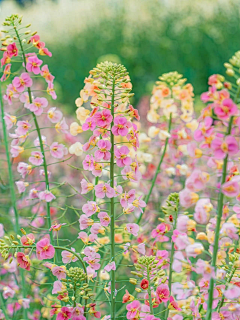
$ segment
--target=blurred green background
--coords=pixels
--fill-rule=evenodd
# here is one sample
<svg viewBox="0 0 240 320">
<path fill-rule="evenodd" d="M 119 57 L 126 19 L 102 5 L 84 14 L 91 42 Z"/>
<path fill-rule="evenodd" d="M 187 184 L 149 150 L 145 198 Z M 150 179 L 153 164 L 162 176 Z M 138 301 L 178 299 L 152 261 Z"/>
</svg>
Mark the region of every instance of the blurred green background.
<svg viewBox="0 0 240 320">
<path fill-rule="evenodd" d="M 74 102 L 83 86 L 84 79 L 97 62 L 107 59 L 124 64 L 129 71 L 133 84 L 135 95 L 133 103 L 137 106 L 142 96 L 150 94 L 153 84 L 162 73 L 175 70 L 183 74 L 194 86 L 196 96 L 207 89 L 207 77 L 213 73 L 224 73 L 223 63 L 229 59 L 235 51 L 240 50 L 240 0 L 104 0 L 15 0 L 1 0 L 0 5 L 0 15 L 1 21 L 8 15 L 15 13 L 23 14 L 26 24 L 32 22 L 32 31 L 38 30 L 42 39 L 53 54 L 53 59 L 48 59 L 51 72 L 56 76 L 57 91 L 59 98 L 59 102 L 67 106 L 69 113 L 75 109 Z"/>
</svg>

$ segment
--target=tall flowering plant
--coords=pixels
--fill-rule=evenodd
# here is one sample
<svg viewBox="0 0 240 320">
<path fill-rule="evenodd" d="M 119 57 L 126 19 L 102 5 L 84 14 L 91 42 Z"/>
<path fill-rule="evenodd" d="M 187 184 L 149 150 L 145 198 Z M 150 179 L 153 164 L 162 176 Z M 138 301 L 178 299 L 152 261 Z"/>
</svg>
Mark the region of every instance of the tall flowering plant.
<svg viewBox="0 0 240 320">
<path fill-rule="evenodd" d="M 51 143 L 42 133 L 43 129 L 52 128 L 65 133 L 68 128 L 62 113 L 55 107 L 50 107 L 46 95 L 50 95 L 53 100 L 57 99 L 53 83 L 54 77 L 49 71 L 47 64 L 44 64 L 40 57 L 45 56 L 51 57 L 52 55 L 40 38 L 37 32 L 31 33 L 28 29 L 30 25 L 22 26 L 22 18 L 17 15 L 12 15 L 6 19 L 3 24 L 6 29 L 1 32 L 5 33 L 5 37 L 1 39 L 3 56 L 1 60 L 2 75 L 1 81 L 5 90 L 4 95 L 0 89 L 0 99 L 3 136 L 8 174 L 8 181 L 11 198 L 10 218 L 14 214 L 13 221 L 15 232 L 11 237 L 5 236 L 6 242 L 2 239 L 1 256 L 3 269 L 0 271 L 7 276 L 2 284 L 8 284 L 0 287 L 3 291 L 0 297 L 7 301 L 12 298 L 14 302 L 8 303 L 6 310 L 2 300 L 1 305 L 4 315 L 7 319 L 17 312 L 21 312 L 26 320 L 28 316 L 27 310 L 34 300 L 29 296 L 30 282 L 35 289 L 36 298 L 40 289 L 33 282 L 37 276 L 33 269 L 35 255 L 32 248 L 36 248 L 37 258 L 41 260 L 46 258 L 50 259 L 54 257 L 55 250 L 53 246 L 53 230 L 59 230 L 62 225 L 55 225 L 52 221 L 57 212 L 57 206 L 53 202 L 56 198 L 57 190 L 62 184 L 51 181 L 51 170 L 47 163 L 47 159 L 51 159 L 50 165 L 60 162 L 68 152 L 67 148 L 62 144 L 55 141 Z M 48 87 L 44 90 L 40 90 L 37 80 L 42 78 Z M 32 273 L 27 279 L 28 286 L 25 282 L 26 276 L 24 269 Z M 19 299 L 14 294 L 21 287 Z M 17 265 L 20 265 L 20 279 L 18 278 Z M 15 282 L 11 278 L 12 273 L 16 273 Z M 1 223 L 1 236 L 4 236 L 4 230 Z M 9 232 L 9 222 L 5 227 L 5 231 Z M 35 245 L 38 236 L 41 240 Z M 44 248 L 44 255 L 40 248 Z M 25 227 L 28 232 L 20 227 Z M 21 285 L 17 281 L 21 279 Z"/>
<path fill-rule="evenodd" d="M 70 153 L 79 154 L 79 150 L 87 153 L 83 161 L 83 170 L 91 172 L 95 180 L 85 178 L 81 180 L 82 194 L 88 194 L 87 203 L 82 206 L 82 213 L 79 220 L 80 228 L 79 238 L 87 245 L 83 250 L 84 260 L 87 264 L 87 270 L 98 286 L 99 268 L 104 273 L 110 272 L 110 281 L 106 283 L 106 294 L 109 298 L 111 319 L 116 319 L 116 302 L 121 294 L 116 276 L 116 271 L 120 265 L 122 253 L 131 246 L 131 242 L 122 239 L 123 235 L 127 240 L 137 236 L 139 232 L 139 225 L 134 222 L 134 216 L 141 214 L 146 204 L 137 194 L 135 190 L 127 187 L 129 181 L 137 182 L 141 177 L 139 165 L 135 155 L 139 145 L 137 124 L 132 120 L 139 120 L 138 112 L 130 105 L 129 100 L 132 86 L 126 69 L 121 65 L 106 62 L 98 65 L 90 72 L 90 76 L 85 81 L 85 86 L 76 102 L 78 107 L 77 114 L 80 124 L 74 123 L 70 126 L 73 134 L 76 127 L 78 131 L 90 131 L 91 135 L 88 141 L 83 146 L 79 141 L 70 147 Z M 81 105 L 89 99 L 91 110 L 85 108 Z M 98 290 L 98 296 L 102 296 L 102 292 Z M 124 248 L 118 246 L 125 243 Z M 106 232 L 109 236 L 102 237 Z M 129 217 L 126 222 L 125 216 Z M 105 279 L 109 279 L 106 274 Z M 144 251 L 144 243 L 142 249 Z"/>
</svg>

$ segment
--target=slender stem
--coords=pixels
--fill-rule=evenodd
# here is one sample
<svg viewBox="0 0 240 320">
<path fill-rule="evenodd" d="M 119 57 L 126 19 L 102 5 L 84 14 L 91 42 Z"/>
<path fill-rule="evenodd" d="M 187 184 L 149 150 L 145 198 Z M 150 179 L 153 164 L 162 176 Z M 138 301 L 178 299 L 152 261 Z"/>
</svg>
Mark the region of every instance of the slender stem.
<svg viewBox="0 0 240 320">
<path fill-rule="evenodd" d="M 3 134 L 5 149 L 6 156 L 8 167 L 9 185 L 10 189 L 11 199 L 13 209 L 15 218 L 15 232 L 18 233 L 20 228 L 19 227 L 19 219 L 18 214 L 16 197 L 14 185 L 14 180 L 13 176 L 11 160 L 9 152 L 8 138 L 6 124 L 4 118 L 4 106 L 2 97 L 1 82 L 0 84 L 0 98 L 1 112 L 1 116 L 2 124 Z"/>
<path fill-rule="evenodd" d="M 154 314 L 153 306 L 152 302 L 151 287 L 150 282 L 151 284 L 150 280 L 151 282 L 149 271 L 149 264 L 147 267 L 147 272 L 148 288 L 148 297 L 150 309 L 150 312 L 153 316 Z"/>
<path fill-rule="evenodd" d="M 4 301 L 2 297 L 2 293 L 0 293 L 0 305 L 6 319 L 6 320 L 10 320 L 10 319 L 8 315 L 7 311 L 5 307 Z"/>
<path fill-rule="evenodd" d="M 32 111 L 32 114 L 34 122 L 38 136 L 40 148 L 41 152 L 43 156 L 43 163 L 45 178 L 46 190 L 50 191 L 48 176 L 47 164 L 45 154 L 44 147 L 42 139 L 41 133 L 37 119 L 35 114 Z M 24 65 L 25 70 L 28 74 L 28 72 L 26 68 L 26 62 L 27 64 L 25 53 L 19 34 L 17 30 L 17 28 L 14 28 L 15 32 L 18 39 L 19 44 L 23 55 Z M 47 222 L 49 230 L 52 224 L 51 220 L 50 207 L 50 203 L 48 202 L 46 203 L 47 211 Z M 32 95 L 31 90 L 32 89 L 28 88 L 28 92 L 29 102 L 32 103 Z M 53 236 L 51 232 L 50 235 L 51 243 L 53 243 Z"/>
<path fill-rule="evenodd" d="M 168 137 L 165 141 L 164 148 L 158 165 L 154 176 L 152 181 L 151 186 L 147 195 L 146 200 L 145 198 L 146 205 L 148 204 L 151 194 L 157 178 L 158 174 L 160 173 L 161 165 L 163 161 L 164 157 L 166 153 L 168 143 L 169 139 Z M 168 132 L 169 134 L 171 130 L 172 118 L 172 114 L 171 112 L 168 124 Z M 141 220 L 147 206 L 143 209 L 143 211 L 140 215 L 137 221 L 137 224 L 139 224 Z"/>
<path fill-rule="evenodd" d="M 114 201 L 114 197 L 112 197 L 110 202 L 111 216 L 111 224 L 110 226 L 111 232 L 110 236 L 111 240 L 111 251 L 110 251 L 112 262 L 115 262 L 115 212 Z M 115 284 L 116 279 L 115 278 L 115 270 L 111 270 L 111 320 L 115 319 Z M 110 170 L 110 184 L 113 189 L 114 187 L 114 136 L 111 130 L 111 149 Z M 112 90 L 111 113 L 113 118 L 112 120 L 111 127 L 112 128 L 114 124 L 114 105 L 115 83 L 115 78 L 113 78 L 112 89 Z"/>
<path fill-rule="evenodd" d="M 232 269 L 230 274 L 226 285 L 225 290 L 227 290 L 227 284 L 230 283 L 230 282 L 232 279 L 236 270 L 236 269 L 237 268 L 232 266 Z M 225 300 L 224 292 L 223 295 L 218 307 L 218 312 L 220 312 L 220 310 L 224 303 L 224 298 Z"/>
<path fill-rule="evenodd" d="M 173 273 L 172 266 L 173 262 L 174 250 L 174 243 L 172 239 L 171 242 L 171 252 L 169 266 L 169 275 L 168 280 L 169 292 L 170 297 L 171 295 L 172 277 Z M 176 213 L 174 218 L 173 231 L 176 229 L 178 214 L 179 200 L 176 204 Z M 166 314 L 165 318 L 167 319 L 168 317 L 169 311 L 168 307 L 166 310 Z M 167 305 L 168 306 L 169 304 L 169 300 Z"/>
<path fill-rule="evenodd" d="M 14 179 L 12 169 L 12 165 L 10 156 L 9 151 L 8 139 L 7 132 L 6 124 L 4 118 L 4 106 L 2 96 L 1 83 L 0 86 L 0 95 L 1 115 L 3 131 L 3 135 L 5 148 L 5 150 L 7 160 L 8 168 L 9 184 L 11 197 L 11 201 L 14 213 L 15 219 L 15 230 L 16 234 L 18 234 L 20 230 L 19 221 L 19 217 L 17 207 L 17 202 L 14 185 Z M 22 289 L 22 293 L 24 299 L 26 296 L 26 292 L 25 287 L 26 289 L 24 271 L 20 269 L 20 273 L 22 284 L 23 284 Z M 23 308 L 23 311 L 25 319 L 28 319 L 27 314 L 27 310 Z"/>
<path fill-rule="evenodd" d="M 214 246 L 212 260 L 212 266 L 216 271 L 216 266 L 217 256 L 219 245 L 219 238 L 221 222 L 223 210 L 223 206 L 224 194 L 220 191 L 218 199 L 217 214 L 217 220 L 215 232 Z M 211 320 L 212 314 L 213 295 L 214 287 L 214 280 L 215 279 L 211 278 L 209 287 L 208 296 L 208 305 L 207 309 L 206 320 Z M 227 171 L 228 155 L 227 155 L 224 160 L 222 175 L 221 184 L 222 185 L 226 182 Z M 233 117 L 231 117 L 228 127 L 227 134 L 228 136 L 231 132 L 233 120 Z"/>
</svg>

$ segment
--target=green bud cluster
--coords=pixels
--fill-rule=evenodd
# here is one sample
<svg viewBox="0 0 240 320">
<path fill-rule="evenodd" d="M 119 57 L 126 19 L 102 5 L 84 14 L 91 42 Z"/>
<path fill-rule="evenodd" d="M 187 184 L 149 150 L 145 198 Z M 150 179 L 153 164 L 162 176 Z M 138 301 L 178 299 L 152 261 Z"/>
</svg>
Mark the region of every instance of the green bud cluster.
<svg viewBox="0 0 240 320">
<path fill-rule="evenodd" d="M 175 71 L 176 72 L 172 72 L 166 73 L 159 77 L 160 81 L 157 81 L 156 84 L 159 85 L 164 84 L 170 87 L 170 88 L 176 86 L 183 86 L 187 79 L 182 77 L 184 76 L 182 75 Z"/>
<path fill-rule="evenodd" d="M 5 260 L 7 260 L 9 256 L 10 250 L 13 249 L 15 253 L 16 247 L 18 244 L 19 246 L 19 242 L 14 239 L 16 238 L 12 235 L 9 236 L 5 236 L 1 239 L 0 240 L 0 253 Z"/>
<path fill-rule="evenodd" d="M 169 216 L 174 214 L 178 211 L 179 201 L 179 194 L 177 193 L 173 193 L 169 195 L 166 201 L 166 206 L 162 206 L 162 208 L 161 208 L 164 214 Z"/>
<path fill-rule="evenodd" d="M 234 66 L 235 67 L 240 68 L 240 51 L 237 51 L 229 60 L 230 65 Z M 227 68 L 231 68 L 230 66 Z M 226 64 L 225 67 L 227 67 Z"/>
<path fill-rule="evenodd" d="M 69 280 L 74 283 L 80 282 L 85 280 L 86 279 L 86 275 L 82 269 L 78 267 L 71 267 L 70 269 L 66 271 L 67 276 L 70 278 Z"/>
<path fill-rule="evenodd" d="M 154 282 L 159 278 L 161 278 L 165 276 L 165 271 L 161 267 L 165 264 L 158 265 L 159 263 L 155 256 L 143 256 L 139 258 L 138 259 L 137 263 L 134 264 L 136 271 L 132 271 L 131 273 L 139 278 L 146 277 L 147 273 L 148 274 L 152 280 L 154 285 Z M 138 280 L 133 278 L 130 278 L 130 283 L 134 284 L 135 285 L 137 284 Z"/>
</svg>

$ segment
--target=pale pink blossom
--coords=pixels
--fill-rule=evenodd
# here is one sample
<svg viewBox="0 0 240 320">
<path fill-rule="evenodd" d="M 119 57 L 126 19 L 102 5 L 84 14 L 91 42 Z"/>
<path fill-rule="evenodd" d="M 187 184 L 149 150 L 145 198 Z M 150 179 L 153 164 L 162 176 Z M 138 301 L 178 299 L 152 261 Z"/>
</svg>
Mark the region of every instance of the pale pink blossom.
<svg viewBox="0 0 240 320">
<path fill-rule="evenodd" d="M 138 236 L 139 229 L 140 229 L 138 225 L 135 223 L 130 223 L 126 224 L 126 231 L 134 235 L 134 236 Z"/>
<path fill-rule="evenodd" d="M 115 190 L 107 183 L 101 183 L 97 185 L 96 185 L 94 189 L 95 189 L 96 195 L 96 197 L 100 198 L 104 198 L 106 195 L 108 198 L 112 198 L 116 196 Z"/>
<path fill-rule="evenodd" d="M 32 111 L 35 115 L 40 116 L 43 112 L 45 107 L 46 108 L 48 106 L 48 102 L 47 99 L 42 97 L 43 98 L 38 97 L 33 99 L 32 103 L 29 104 L 29 108 L 31 112 Z"/>
<path fill-rule="evenodd" d="M 39 192 L 39 196 L 38 194 L 40 200 L 47 201 L 45 202 L 50 202 L 54 199 L 56 199 L 56 198 L 50 191 L 47 190 Z"/>
<path fill-rule="evenodd" d="M 107 227 L 109 224 L 111 220 L 108 214 L 106 213 L 108 212 L 99 212 L 98 217 L 100 220 L 101 225 L 105 227 Z"/>
<path fill-rule="evenodd" d="M 15 77 L 12 82 L 13 86 L 15 87 L 18 92 L 23 92 L 25 89 L 25 87 L 31 87 L 33 82 L 32 81 L 32 80 L 27 72 L 23 72 L 19 77 Z"/>
<path fill-rule="evenodd" d="M 62 144 L 57 143 L 59 142 L 53 142 L 50 147 L 50 152 L 53 157 L 59 159 L 63 158 L 64 156 L 68 154 L 68 149 Z"/>
<path fill-rule="evenodd" d="M 27 60 L 26 68 L 28 72 L 32 72 L 36 75 L 40 74 L 40 71 L 41 73 L 40 67 L 43 62 L 42 60 L 38 59 L 39 58 L 35 55 L 28 57 Z"/>
<path fill-rule="evenodd" d="M 60 122 L 63 116 L 62 112 L 55 107 L 53 107 L 48 110 L 47 115 L 48 119 L 53 123 L 56 123 Z"/>
<path fill-rule="evenodd" d="M 42 239 L 36 243 L 36 248 L 37 258 L 40 260 L 48 259 L 52 259 L 53 258 L 55 254 L 55 250 L 53 246 L 50 244 L 50 240 L 48 238 L 44 238 Z"/>
<path fill-rule="evenodd" d="M 43 154 L 39 151 L 35 151 L 31 152 L 31 157 L 29 157 L 29 162 L 36 166 L 38 166 L 42 165 L 44 161 L 43 158 Z"/>
<path fill-rule="evenodd" d="M 217 137 L 213 140 L 211 145 L 214 155 L 215 158 L 218 159 L 223 159 L 225 158 L 227 154 L 231 156 L 237 154 L 239 150 L 238 144 L 237 140 L 233 137 L 232 136 L 228 136 L 224 139 Z"/>
</svg>

